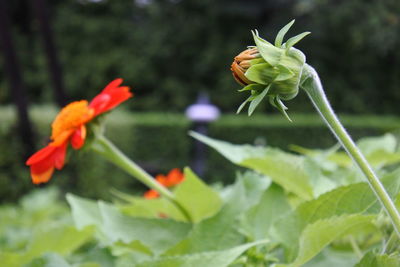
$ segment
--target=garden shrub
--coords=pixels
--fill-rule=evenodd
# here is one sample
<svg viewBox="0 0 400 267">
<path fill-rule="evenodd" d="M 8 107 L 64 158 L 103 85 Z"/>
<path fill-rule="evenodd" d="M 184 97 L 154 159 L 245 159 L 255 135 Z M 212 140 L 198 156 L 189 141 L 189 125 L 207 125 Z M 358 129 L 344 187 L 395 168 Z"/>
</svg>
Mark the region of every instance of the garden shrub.
<svg viewBox="0 0 400 267">
<path fill-rule="evenodd" d="M 165 173 L 172 168 L 190 165 L 194 140 L 186 134 L 189 130 L 194 129 L 193 125 L 183 114 L 171 113 L 140 113 L 122 112 L 117 110 L 107 117 L 107 136 L 128 155 L 152 174 Z M 249 143 L 278 147 L 287 150 L 289 144 L 296 144 L 311 148 L 332 146 L 337 142 L 325 127 L 321 119 L 315 115 L 293 115 L 293 123 L 286 122 L 279 114 L 271 114 L 261 115 L 257 114 L 249 118 L 243 115 L 224 115 L 219 119 L 209 125 L 209 135 L 219 139 L 235 143 Z M 146 189 L 122 171 L 115 171 L 115 167 L 93 153 L 86 153 L 82 152 L 70 156 L 68 168 L 58 173 L 52 182 L 67 192 L 75 193 L 82 196 L 109 199 L 109 187 L 139 192 Z M 23 165 L 23 150 L 15 133 L 15 115 L 11 107 L 2 107 L 0 111 L 0 115 L 2 119 L 0 145 L 2 152 L 0 156 L 1 175 L 0 201 L 10 201 L 16 199 L 31 188 L 31 184 L 27 167 Z M 393 131 L 400 127 L 400 120 L 395 117 L 359 116 L 341 116 L 349 131 L 355 138 L 371 135 L 379 135 L 388 131 Z M 236 169 L 233 165 L 225 163 L 218 153 L 208 149 L 207 154 L 207 171 L 202 178 L 209 182 L 221 181 L 225 183 L 231 183 L 235 176 Z M 31 109 L 31 115 L 37 135 L 38 147 L 45 144 L 50 130 L 50 122 L 54 119 L 57 109 L 51 106 L 39 106 Z M 12 157 L 8 155 L 17 155 Z"/>
</svg>

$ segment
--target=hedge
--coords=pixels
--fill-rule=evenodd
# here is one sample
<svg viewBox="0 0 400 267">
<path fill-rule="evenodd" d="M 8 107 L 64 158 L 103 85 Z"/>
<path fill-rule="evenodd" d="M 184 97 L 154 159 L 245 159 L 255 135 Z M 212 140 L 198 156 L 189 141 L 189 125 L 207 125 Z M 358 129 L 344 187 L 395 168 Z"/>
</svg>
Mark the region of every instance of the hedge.
<svg viewBox="0 0 400 267">
<path fill-rule="evenodd" d="M 107 116 L 107 130 L 106 135 L 124 152 L 152 174 L 164 173 L 173 168 L 190 165 L 194 147 L 194 141 L 187 133 L 195 126 L 183 114 L 173 113 L 133 113 L 125 111 L 117 110 Z M 294 123 L 289 123 L 279 114 L 257 114 L 253 116 L 227 114 L 222 116 L 216 121 L 209 125 L 209 136 L 235 143 L 255 143 L 261 145 L 268 145 L 287 149 L 290 144 L 294 144 L 311 148 L 320 148 L 333 146 L 336 142 L 317 114 L 291 114 Z M 146 189 L 123 172 L 92 153 L 83 152 L 70 154 L 68 163 L 64 169 L 56 173 L 50 183 L 58 185 L 61 189 L 87 197 L 110 198 L 110 189 L 114 188 L 128 192 L 142 191 Z M 34 187 L 30 182 L 28 168 L 24 166 L 22 156 L 22 148 L 15 131 L 15 114 L 12 107 L 0 107 L 0 116 L 2 120 L 0 127 L 0 201 L 9 201 L 13 200 Z M 365 136 L 379 135 L 389 131 L 395 131 L 400 128 L 400 118 L 388 116 L 356 116 L 342 115 L 341 118 L 355 139 Z M 237 168 L 228 162 L 217 153 L 211 150 L 207 150 L 207 169 L 203 178 L 211 182 L 221 182 L 228 183 L 232 182 Z M 47 143 L 50 130 L 50 124 L 58 110 L 53 106 L 39 106 L 31 108 L 30 113 L 36 133 L 37 150 Z"/>
</svg>

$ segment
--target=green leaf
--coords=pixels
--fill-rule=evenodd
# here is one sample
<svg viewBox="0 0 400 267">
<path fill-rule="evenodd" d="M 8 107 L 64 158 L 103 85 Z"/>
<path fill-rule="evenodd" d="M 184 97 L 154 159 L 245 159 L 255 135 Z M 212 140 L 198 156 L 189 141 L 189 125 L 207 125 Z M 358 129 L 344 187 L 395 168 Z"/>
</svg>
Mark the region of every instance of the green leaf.
<svg viewBox="0 0 400 267">
<path fill-rule="evenodd" d="M 195 175 L 189 168 L 185 168 L 184 171 L 185 181 L 179 184 L 176 188 L 174 192 L 176 199 L 182 206 L 188 210 L 192 218 L 195 223 L 213 215 L 219 211 L 222 205 L 222 202 L 219 196 L 213 189 L 208 186 Z"/>
<path fill-rule="evenodd" d="M 222 207 L 222 201 L 216 192 L 202 181 L 189 169 L 185 169 L 185 178 L 184 182 L 175 187 L 174 193 L 178 202 L 189 211 L 195 223 L 214 214 Z M 122 195 L 118 193 L 122 199 L 130 203 L 117 205 L 123 213 L 127 215 L 134 216 L 152 218 L 159 218 L 161 215 L 181 221 L 186 221 L 186 218 L 183 216 L 181 211 L 170 201 L 161 197 L 156 199 L 145 199 L 142 197 L 135 197 Z"/>
<path fill-rule="evenodd" d="M 24 256 L 24 257 L 32 259 L 33 258 L 39 256 L 45 252 L 56 252 L 62 255 L 66 255 L 70 253 L 78 248 L 89 240 L 90 240 L 93 235 L 93 229 L 89 228 L 86 228 L 80 231 L 74 227 L 70 226 L 59 226 L 44 232 L 40 231 L 35 234 L 30 245 L 29 246 L 27 251 Z"/>
<path fill-rule="evenodd" d="M 152 250 L 156 256 L 177 243 L 187 235 L 191 227 L 189 224 L 178 222 L 168 219 L 153 219 L 137 218 L 126 216 L 119 212 L 113 205 L 103 202 L 99 202 L 99 208 L 103 219 L 102 230 L 111 242 L 121 241 L 127 243 L 137 240 Z"/>
<path fill-rule="evenodd" d="M 354 214 L 377 214 L 381 210 L 381 206 L 374 194 L 367 183 L 362 183 L 354 184 L 347 186 L 343 186 L 324 194 L 313 200 L 302 203 L 292 212 L 277 220 L 274 226 L 274 238 L 277 242 L 281 242 L 288 251 L 288 257 L 291 258 L 297 254 L 299 237 L 306 226 L 319 220 L 329 219 L 331 217 Z M 382 182 L 391 197 L 393 197 L 400 191 L 400 181 L 398 178 L 400 175 L 400 168 L 398 170 L 383 177 Z"/>
<path fill-rule="evenodd" d="M 248 145 L 235 145 L 222 141 L 217 140 L 201 135 L 197 133 L 191 132 L 191 136 L 215 149 L 229 160 L 238 165 L 252 169 L 261 173 L 267 176 L 286 190 L 295 194 L 304 199 L 311 199 L 313 195 L 313 191 L 311 187 L 308 174 L 304 169 L 304 160 L 302 157 L 283 152 L 278 149 L 259 147 L 255 147 Z"/>
<path fill-rule="evenodd" d="M 197 266 L 218 267 L 224 267 L 229 265 L 238 257 L 244 252 L 250 248 L 259 245 L 266 243 L 266 241 L 259 241 L 257 242 L 249 243 L 231 248 L 225 250 L 204 252 L 179 256 L 165 257 L 143 262 L 134 266 L 139 267 L 155 267 L 153 266 L 162 267 L 193 267 Z"/>
<path fill-rule="evenodd" d="M 278 186 L 273 184 L 265 191 L 260 200 L 258 204 L 252 207 L 246 214 L 244 221 L 245 227 L 247 231 L 250 235 L 253 240 L 259 240 L 267 238 L 270 228 L 275 221 L 282 216 L 287 212 L 291 210 L 284 193 L 282 189 Z"/>
<path fill-rule="evenodd" d="M 284 37 L 291 27 L 294 24 L 295 20 L 292 20 L 279 31 L 276 37 L 275 42 L 275 46 L 280 47 L 281 47 Z"/>
<path fill-rule="evenodd" d="M 288 50 L 293 46 L 300 41 L 306 36 L 310 34 L 312 32 L 304 32 L 291 38 L 287 40 L 287 43 L 286 41 L 285 46 L 286 50 Z"/>
<path fill-rule="evenodd" d="M 120 204 L 116 204 L 119 210 L 126 215 L 135 217 L 156 218 L 160 218 L 160 216 L 165 216 L 172 219 L 185 222 L 187 220 L 179 209 L 173 204 L 168 200 L 162 197 L 154 199 L 146 199 L 142 197 L 131 197 L 128 203 Z"/>
<path fill-rule="evenodd" d="M 151 249 L 156 256 L 173 246 L 185 237 L 188 233 L 191 227 L 189 224 L 175 221 L 168 219 L 159 219 L 137 218 L 128 216 L 123 214 L 113 205 L 100 201 L 96 203 L 69 194 L 67 199 L 71 206 L 75 223 L 79 228 L 88 225 L 95 225 L 98 230 L 107 243 L 115 243 L 121 241 L 128 244 L 134 241 L 139 241 L 145 246 Z"/>
<path fill-rule="evenodd" d="M 341 250 L 336 250 L 332 248 L 327 247 L 317 255 L 310 261 L 305 264 L 304 267 L 353 267 L 359 260 L 353 251 Z"/>
<path fill-rule="evenodd" d="M 361 260 L 355 267 L 396 267 L 400 266 L 400 257 L 399 253 L 389 254 L 391 255 L 383 254 L 378 254 L 371 251 L 364 255 L 364 256 Z"/>
<path fill-rule="evenodd" d="M 246 207 L 243 208 L 246 209 L 258 204 L 260 200 L 265 192 L 271 185 L 271 180 L 267 177 L 263 175 L 250 170 L 243 173 L 237 173 L 237 184 L 240 180 L 240 184 L 243 184 L 245 197 Z"/>
<path fill-rule="evenodd" d="M 243 212 L 249 208 L 249 199 L 246 195 L 246 187 L 242 180 L 238 179 L 234 186 L 229 191 L 225 197 L 225 204 L 221 210 L 214 216 L 194 225 L 192 230 L 188 236 L 174 247 L 165 253 L 165 255 L 170 256 L 189 254 L 226 249 L 242 244 L 244 240 L 244 236 L 239 232 L 237 221 Z"/>
<path fill-rule="evenodd" d="M 42 257 L 34 260 L 29 264 L 28 264 L 23 267 L 72 267 L 66 260 L 59 255 L 57 254 L 49 253 L 47 254 L 46 254 Z"/>
<path fill-rule="evenodd" d="M 96 201 L 86 199 L 76 196 L 69 193 L 65 196 L 72 210 L 72 214 L 75 224 L 78 229 L 82 229 L 88 226 L 95 225 L 100 226 L 102 222 L 102 217 Z"/>
<path fill-rule="evenodd" d="M 62 255 L 66 255 L 74 251 L 88 241 L 93 236 L 93 229 L 87 228 L 81 231 L 76 230 L 74 227 L 61 225 L 44 231 L 35 232 L 31 242 L 23 253 L 0 253 L 0 261 L 4 266 L 11 267 L 19 267 L 44 254 L 50 252 L 58 253 Z"/>
<path fill-rule="evenodd" d="M 378 137 L 369 137 L 360 139 L 357 143 L 358 146 L 362 152 L 366 155 L 372 154 L 373 153 L 377 151 L 384 151 L 394 153 L 396 150 L 397 143 L 396 139 L 393 135 L 388 133 L 388 134 L 383 135 Z"/>
<path fill-rule="evenodd" d="M 278 77 L 279 73 L 279 69 L 276 67 L 272 67 L 270 64 L 266 63 L 261 63 L 252 66 L 246 71 L 245 76 L 250 80 L 256 83 L 264 85 L 267 85 L 271 83 Z"/>
<path fill-rule="evenodd" d="M 357 215 L 346 215 L 338 217 L 334 217 L 327 219 L 319 220 L 314 223 L 307 226 L 302 233 L 299 242 L 299 247 L 300 247 L 298 255 L 294 262 L 288 265 L 293 267 L 300 266 L 307 262 L 320 252 L 325 247 L 335 240 L 349 233 L 351 233 L 363 228 L 368 227 L 375 230 L 375 226 L 371 223 L 375 216 L 368 216 L 356 214 Z"/>
<path fill-rule="evenodd" d="M 251 101 L 248 112 L 248 116 L 251 116 L 255 109 L 261 102 L 267 94 L 269 90 L 270 86 L 271 85 L 269 85 Z"/>
<path fill-rule="evenodd" d="M 278 65 L 284 50 L 281 49 L 276 47 L 270 43 L 263 39 L 258 36 L 258 34 L 257 30 L 253 31 L 252 30 L 253 37 L 257 47 L 261 55 L 267 63 L 268 62 L 270 65 L 274 66 Z"/>
</svg>

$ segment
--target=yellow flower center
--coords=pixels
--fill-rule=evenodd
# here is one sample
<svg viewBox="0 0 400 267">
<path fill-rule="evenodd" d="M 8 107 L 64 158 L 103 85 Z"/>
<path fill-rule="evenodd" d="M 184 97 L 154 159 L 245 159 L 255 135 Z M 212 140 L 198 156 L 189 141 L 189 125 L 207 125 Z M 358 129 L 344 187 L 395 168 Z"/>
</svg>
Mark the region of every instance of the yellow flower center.
<svg viewBox="0 0 400 267">
<path fill-rule="evenodd" d="M 55 119 L 52 124 L 52 133 L 51 137 L 54 145 L 59 145 L 69 138 L 72 133 L 82 125 L 91 120 L 94 116 L 94 110 L 88 107 L 88 103 L 85 99 L 80 101 L 76 101 L 69 104 L 62 109 Z"/>
</svg>

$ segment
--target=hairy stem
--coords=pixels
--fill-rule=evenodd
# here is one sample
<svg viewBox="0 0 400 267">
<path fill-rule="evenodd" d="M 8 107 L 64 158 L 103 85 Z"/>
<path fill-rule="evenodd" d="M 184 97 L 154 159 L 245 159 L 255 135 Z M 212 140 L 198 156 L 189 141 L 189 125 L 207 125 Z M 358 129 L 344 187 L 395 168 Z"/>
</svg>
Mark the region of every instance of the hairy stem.
<svg viewBox="0 0 400 267">
<path fill-rule="evenodd" d="M 363 255 L 363 254 L 356 241 L 354 237 L 355 236 L 349 236 L 349 241 L 352 248 L 354 252 L 358 258 L 358 259 L 362 259 Z"/>
<path fill-rule="evenodd" d="M 181 212 L 189 222 L 192 222 L 192 219 L 189 213 L 176 199 L 173 193 L 165 187 L 160 184 L 150 175 L 134 162 L 131 160 L 124 154 L 112 143 L 104 136 L 101 134 L 97 134 L 94 144 L 92 146 L 92 150 L 93 150 L 104 157 L 108 160 L 124 170 L 131 175 L 150 188 L 156 190 L 160 195 L 164 197 L 173 203 Z"/>
<path fill-rule="evenodd" d="M 347 152 L 365 175 L 371 188 L 381 203 L 384 209 L 390 218 L 396 232 L 399 237 L 400 235 L 400 215 L 389 195 L 363 155 L 355 144 L 338 119 L 333 110 L 325 94 L 317 72 L 311 66 L 306 65 L 303 70 L 302 79 L 300 87 L 306 91 L 313 104 L 332 132 L 342 145 Z"/>
</svg>

